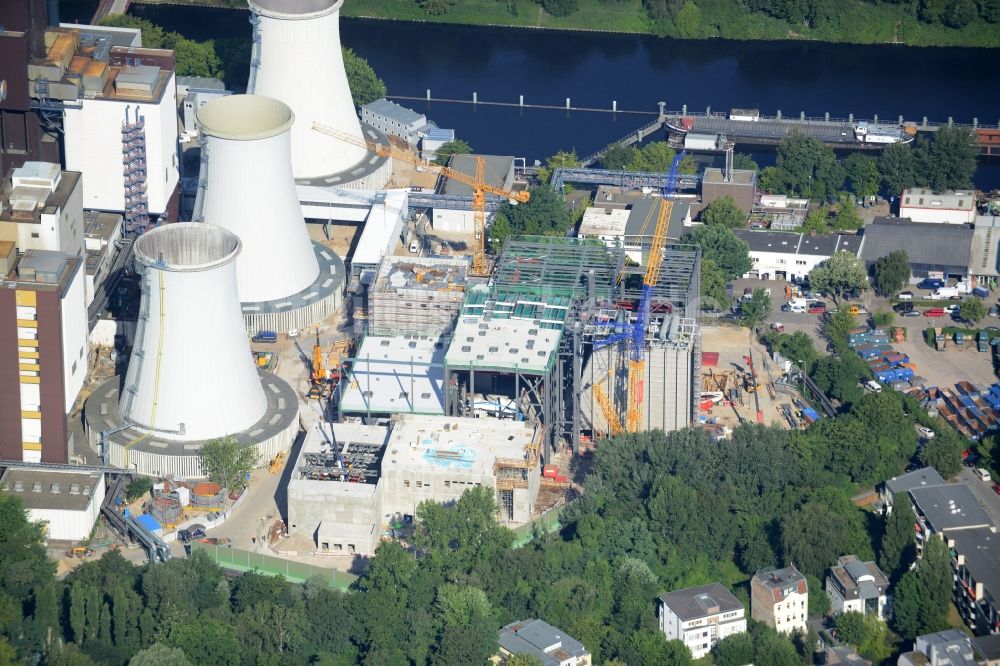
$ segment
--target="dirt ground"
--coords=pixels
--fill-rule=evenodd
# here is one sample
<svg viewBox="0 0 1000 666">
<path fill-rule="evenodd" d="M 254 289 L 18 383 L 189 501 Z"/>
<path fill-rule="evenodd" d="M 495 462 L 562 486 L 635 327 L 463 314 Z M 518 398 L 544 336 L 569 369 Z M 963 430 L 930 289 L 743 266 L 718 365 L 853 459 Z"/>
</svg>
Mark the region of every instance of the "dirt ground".
<svg viewBox="0 0 1000 666">
<path fill-rule="evenodd" d="M 746 329 L 727 326 L 703 327 L 702 352 L 719 352 L 719 362 L 715 368 L 703 367 L 703 391 L 718 391 L 717 383 L 722 383 L 727 392 L 731 386 L 744 386 L 743 377 L 748 368 L 745 358 L 748 348 L 752 350 L 753 359 L 761 388 L 757 395 L 764 424 L 779 424 L 783 427 L 790 427 L 780 412 L 781 404 L 792 403 L 789 395 L 773 392 L 773 382 L 781 377 L 781 371 L 771 363 L 763 346 L 756 342 L 750 343 L 750 335 Z M 732 428 L 739 424 L 741 418 L 751 422 L 757 422 L 757 404 L 753 393 L 741 391 L 742 400 L 730 406 L 725 402 L 714 405 L 710 411 L 705 411 L 700 414 L 709 423 L 716 423 Z M 714 378 L 707 376 L 710 370 Z"/>
</svg>

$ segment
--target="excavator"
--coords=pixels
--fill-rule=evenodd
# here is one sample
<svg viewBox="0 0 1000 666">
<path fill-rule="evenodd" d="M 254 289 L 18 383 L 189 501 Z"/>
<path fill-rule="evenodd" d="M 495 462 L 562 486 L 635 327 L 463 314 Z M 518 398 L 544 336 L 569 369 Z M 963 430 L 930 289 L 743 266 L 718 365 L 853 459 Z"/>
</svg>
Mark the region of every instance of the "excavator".
<svg viewBox="0 0 1000 666">
<path fill-rule="evenodd" d="M 318 327 L 317 327 L 312 359 L 312 366 L 310 378 L 310 387 L 307 398 L 320 400 L 324 395 L 329 384 L 323 364 L 322 351 L 320 344 Z"/>
</svg>

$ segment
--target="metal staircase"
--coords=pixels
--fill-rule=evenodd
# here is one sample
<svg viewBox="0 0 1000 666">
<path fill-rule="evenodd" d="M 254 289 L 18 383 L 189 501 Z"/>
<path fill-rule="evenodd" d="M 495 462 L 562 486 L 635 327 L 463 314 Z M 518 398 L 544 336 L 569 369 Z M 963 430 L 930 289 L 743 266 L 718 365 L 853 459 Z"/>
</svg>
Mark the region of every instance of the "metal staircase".
<svg viewBox="0 0 1000 666">
<path fill-rule="evenodd" d="M 125 119 L 122 125 L 122 149 L 125 219 L 125 229 L 127 233 L 142 234 L 150 225 L 146 185 L 147 167 L 144 120 L 136 107 L 134 120 L 130 119 L 129 106 L 125 108 Z"/>
</svg>

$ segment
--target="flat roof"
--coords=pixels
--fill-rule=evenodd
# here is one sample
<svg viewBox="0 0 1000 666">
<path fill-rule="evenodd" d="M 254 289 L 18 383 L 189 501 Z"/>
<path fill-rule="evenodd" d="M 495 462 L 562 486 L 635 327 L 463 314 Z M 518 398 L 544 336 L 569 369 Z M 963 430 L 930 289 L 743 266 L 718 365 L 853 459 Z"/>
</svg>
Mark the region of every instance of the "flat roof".
<svg viewBox="0 0 1000 666">
<path fill-rule="evenodd" d="M 893 495 L 907 492 L 912 489 L 932 485 L 943 485 L 945 481 L 934 467 L 930 466 L 897 476 L 885 481 L 885 487 L 888 492 Z"/>
<path fill-rule="evenodd" d="M 538 320 L 513 318 L 505 319 L 487 319 L 477 316 L 461 315 L 456 325 L 451 344 L 447 350 L 446 362 L 450 368 L 494 369 L 508 371 L 517 371 L 530 374 L 544 374 L 550 367 L 561 340 L 561 329 L 545 328 L 539 325 Z"/>
<path fill-rule="evenodd" d="M 662 196 L 648 196 L 637 200 L 632 204 L 624 235 L 632 237 L 652 237 L 655 232 L 661 206 L 664 200 Z M 666 237 L 671 240 L 678 240 L 685 232 L 683 223 L 689 212 L 690 204 L 675 200 L 671 210 Z"/>
<path fill-rule="evenodd" d="M 694 587 L 668 592 L 659 596 L 660 600 L 664 602 L 682 621 L 687 621 L 717 614 L 725 613 L 744 608 L 742 604 L 728 589 L 717 582 L 707 585 Z"/>
<path fill-rule="evenodd" d="M 83 258 L 70 256 L 62 252 L 30 249 L 18 257 L 13 269 L 4 280 L 0 275 L 0 287 L 11 285 L 15 288 L 39 290 L 58 290 L 61 297 L 66 291 L 84 262 Z M 31 271 L 37 271 L 33 277 Z"/>
<path fill-rule="evenodd" d="M 609 208 L 601 206 L 592 206 L 586 210 L 579 226 L 578 236 L 583 237 L 616 236 L 624 236 L 627 223 L 631 212 L 625 208 Z"/>
<path fill-rule="evenodd" d="M 375 285 L 376 291 L 393 291 L 398 289 L 436 291 L 445 290 L 464 291 L 468 276 L 469 261 L 465 258 L 445 257 L 410 257 L 390 255 L 385 257 L 379 267 Z"/>
<path fill-rule="evenodd" d="M 954 549 L 960 555 L 964 557 L 966 568 L 977 582 L 982 584 L 995 599 L 1000 593 L 1000 536 L 997 532 L 995 527 L 985 527 L 977 529 L 959 530 L 953 532 L 945 531 L 945 535 L 948 540 L 954 540 Z"/>
<path fill-rule="evenodd" d="M 535 440 L 535 429 L 523 421 L 435 416 L 419 416 L 405 415 L 398 421 L 390 434 L 382 464 L 382 471 L 423 469 L 444 471 L 449 469 L 487 476 L 492 475 L 496 459 L 518 460 L 527 458 L 526 448 Z"/>
<path fill-rule="evenodd" d="M 733 179 L 730 183 L 725 181 L 725 177 L 724 170 L 720 168 L 706 168 L 703 175 L 703 183 L 745 186 L 753 186 L 756 182 L 756 170 L 733 169 Z"/>
<path fill-rule="evenodd" d="M 41 214 L 55 214 L 66 206 L 71 195 L 81 180 L 81 173 L 76 171 L 61 171 L 58 175 L 58 182 L 53 190 L 43 187 L 31 187 L 27 189 L 37 191 L 40 196 L 36 197 L 38 204 L 31 210 L 13 210 L 9 202 L 12 197 L 18 197 L 18 192 L 26 189 L 23 185 L 15 188 L 13 184 L 14 173 L 12 171 L 0 187 L 0 197 L 5 203 L 0 208 L 0 221 L 17 223 L 21 224 L 28 223 L 41 224 Z M 18 174 L 19 177 L 30 176 L 29 174 Z"/>
<path fill-rule="evenodd" d="M 903 191 L 900 205 L 907 208 L 952 210 L 971 211 L 975 206 L 975 192 L 967 190 L 950 190 L 939 193 L 927 188 L 911 188 Z"/>
<path fill-rule="evenodd" d="M 485 161 L 485 182 L 494 187 L 503 188 L 509 185 L 507 181 L 513 169 L 514 161 L 514 156 L 477 155 L 473 154 L 454 154 L 449 163 L 450 168 L 471 176 L 475 176 L 476 170 L 476 157 L 482 157 Z M 442 190 L 443 194 L 455 196 L 472 196 L 472 188 L 464 183 L 451 179 L 446 178 Z"/>
<path fill-rule="evenodd" d="M 342 490 L 347 494 L 367 493 L 373 496 L 383 449 L 389 433 L 389 427 L 348 422 L 336 423 L 316 422 L 306 433 L 299 453 L 294 462 L 290 482 L 304 488 L 322 488 L 324 495 L 345 486 Z M 371 488 L 370 492 L 362 488 Z"/>
<path fill-rule="evenodd" d="M 767 252 L 829 257 L 840 251 L 846 251 L 856 256 L 864 243 L 864 237 L 852 234 L 811 235 L 793 232 L 740 229 L 732 230 L 736 236 L 748 243 L 751 252 Z"/>
<path fill-rule="evenodd" d="M 112 213 L 93 210 L 84 210 L 84 234 L 86 238 L 96 239 L 100 239 L 106 242 L 115 234 L 122 224 L 123 216 L 119 213 Z"/>
<path fill-rule="evenodd" d="M 498 642 L 501 648 L 512 654 L 534 654 L 544 666 L 557 666 L 574 657 L 580 658 L 589 654 L 585 647 L 577 640 L 567 635 L 561 630 L 542 620 L 534 618 L 511 623 L 502 628 L 498 634 Z"/>
<path fill-rule="evenodd" d="M 909 493 L 917 507 L 927 520 L 934 532 L 945 532 L 952 530 L 990 526 L 994 524 L 967 483 L 945 484 L 911 489 Z"/>
<path fill-rule="evenodd" d="M 363 230 L 354 252 L 350 259 L 352 266 L 377 266 L 385 255 L 390 254 L 397 240 L 402 234 L 403 222 L 408 210 L 408 193 L 404 190 L 391 190 L 384 192 L 378 203 L 372 205 L 365 221 Z"/>
<path fill-rule="evenodd" d="M 21 499 L 27 509 L 44 510 L 61 510 L 82 511 L 86 509 L 92 500 L 99 483 L 103 483 L 103 472 L 80 472 L 51 469 L 15 468 L 7 468 L 0 480 L 0 486 L 4 491 Z"/>
<path fill-rule="evenodd" d="M 447 341 L 410 335 L 396 336 L 369 336 L 364 338 L 359 346 L 346 379 L 346 388 L 341 399 L 341 411 L 349 413 L 410 413 L 430 415 L 444 414 L 444 360 Z"/>
</svg>

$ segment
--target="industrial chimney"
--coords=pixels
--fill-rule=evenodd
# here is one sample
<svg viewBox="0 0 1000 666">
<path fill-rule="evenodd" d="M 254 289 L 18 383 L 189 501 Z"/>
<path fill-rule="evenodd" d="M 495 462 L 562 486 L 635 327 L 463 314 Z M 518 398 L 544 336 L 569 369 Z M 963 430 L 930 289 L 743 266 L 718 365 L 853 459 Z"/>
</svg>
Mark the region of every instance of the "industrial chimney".
<svg viewBox="0 0 1000 666">
<path fill-rule="evenodd" d="M 161 439 L 195 441 L 217 438 L 248 429 L 263 417 L 268 403 L 248 347 L 237 288 L 236 261 L 242 246 L 236 235 L 220 227 L 198 223 L 172 223 L 146 232 L 134 243 L 134 255 L 141 274 L 141 308 L 133 349 L 118 409 L 125 421 Z"/>
<path fill-rule="evenodd" d="M 221 227 L 237 235 L 244 246 L 235 267 L 241 302 L 250 303 L 281 301 L 310 287 L 319 276 L 320 266 L 302 214 L 291 169 L 289 131 L 296 119 L 288 105 L 275 99 L 254 95 L 233 95 L 215 99 L 197 111 L 197 120 L 203 137 L 202 148 L 205 152 L 202 179 L 205 185 L 201 214 L 204 221 Z"/>
<path fill-rule="evenodd" d="M 365 149 L 313 131 L 313 122 L 319 122 L 362 139 L 362 130 L 348 84 L 342 56 L 338 17 L 344 0 L 249 0 L 253 27 L 253 49 L 248 92 L 275 98 L 290 106 L 298 121 L 292 129 L 292 165 L 295 179 L 311 179 L 348 171 L 370 156 Z"/>
</svg>

